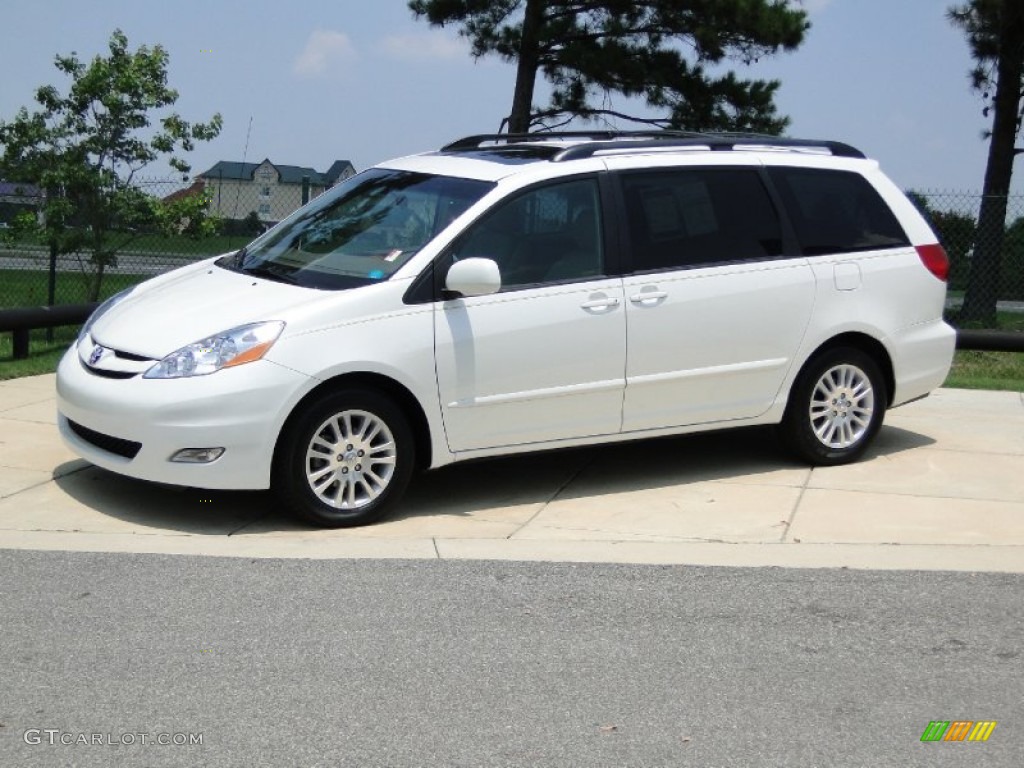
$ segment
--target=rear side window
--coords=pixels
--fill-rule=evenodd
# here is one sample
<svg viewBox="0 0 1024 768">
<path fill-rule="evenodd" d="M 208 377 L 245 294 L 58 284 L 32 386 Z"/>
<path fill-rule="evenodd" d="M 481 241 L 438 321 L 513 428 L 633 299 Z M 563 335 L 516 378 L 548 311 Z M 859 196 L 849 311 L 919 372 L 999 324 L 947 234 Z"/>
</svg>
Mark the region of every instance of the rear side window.
<svg viewBox="0 0 1024 768">
<path fill-rule="evenodd" d="M 678 169 L 626 174 L 622 181 L 634 271 L 648 271 L 683 268 L 776 257 L 782 254 L 782 238 L 778 216 L 757 171 L 752 169 Z"/>
<path fill-rule="evenodd" d="M 768 171 L 779 192 L 790 215 L 803 253 L 809 255 L 851 252 L 904 246 L 910 243 L 898 221 L 879 194 L 863 176 L 855 172 L 775 167 Z"/>
</svg>

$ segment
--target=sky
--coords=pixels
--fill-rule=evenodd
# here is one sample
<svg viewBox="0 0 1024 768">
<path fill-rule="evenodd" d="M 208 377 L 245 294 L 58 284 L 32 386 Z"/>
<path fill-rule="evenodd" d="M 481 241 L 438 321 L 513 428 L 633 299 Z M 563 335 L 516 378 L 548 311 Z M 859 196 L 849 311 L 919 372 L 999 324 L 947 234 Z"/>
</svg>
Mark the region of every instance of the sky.
<svg viewBox="0 0 1024 768">
<path fill-rule="evenodd" d="M 65 90 L 67 81 L 53 66 L 54 55 L 76 52 L 85 60 L 105 51 L 112 30 L 122 28 L 132 47 L 161 44 L 170 54 L 169 83 L 181 93 L 174 109 L 187 121 L 204 121 L 218 111 L 225 122 L 220 136 L 188 155 L 194 175 L 223 160 L 301 165 L 325 171 L 335 159 L 350 160 L 359 171 L 392 157 L 435 149 L 460 136 L 496 131 L 510 107 L 515 74 L 513 65 L 492 57 L 474 61 L 455 29 L 434 29 L 414 19 L 404 0 L 205 1 L 105 0 L 0 0 L 0 120 L 11 120 L 20 106 L 32 107 L 35 88 L 48 83 Z M 791 117 L 789 136 L 846 141 L 880 162 L 884 171 L 902 188 L 929 191 L 981 191 L 987 146 L 981 135 L 988 126 L 980 96 L 969 89 L 967 75 L 972 63 L 964 36 L 947 22 L 944 12 L 953 0 L 804 0 L 813 26 L 796 52 L 764 58 L 753 66 L 733 65 L 740 77 L 782 80 L 776 101 L 780 112 Z M 156 163 L 140 175 L 164 179 L 172 174 L 166 165 Z M 1024 169 L 1018 160 L 1013 191 L 1024 194 Z M 610 106 L 621 111 L 644 109 L 614 96 Z M 546 89 L 538 82 L 538 103 L 546 97 Z"/>
</svg>

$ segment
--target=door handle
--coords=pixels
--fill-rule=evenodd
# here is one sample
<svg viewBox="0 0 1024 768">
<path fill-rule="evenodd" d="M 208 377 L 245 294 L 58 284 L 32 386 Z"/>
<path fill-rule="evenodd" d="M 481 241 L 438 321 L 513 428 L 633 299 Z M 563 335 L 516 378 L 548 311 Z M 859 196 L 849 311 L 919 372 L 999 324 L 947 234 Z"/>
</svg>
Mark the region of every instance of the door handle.
<svg viewBox="0 0 1024 768">
<path fill-rule="evenodd" d="M 640 293 L 632 295 L 629 299 L 634 303 L 644 303 L 650 301 L 660 300 L 668 297 L 667 292 L 654 290 L 656 291 L 641 291 Z"/>
<path fill-rule="evenodd" d="M 583 309 L 606 309 L 618 306 L 619 304 L 619 298 L 609 297 L 587 301 L 580 305 Z"/>
</svg>

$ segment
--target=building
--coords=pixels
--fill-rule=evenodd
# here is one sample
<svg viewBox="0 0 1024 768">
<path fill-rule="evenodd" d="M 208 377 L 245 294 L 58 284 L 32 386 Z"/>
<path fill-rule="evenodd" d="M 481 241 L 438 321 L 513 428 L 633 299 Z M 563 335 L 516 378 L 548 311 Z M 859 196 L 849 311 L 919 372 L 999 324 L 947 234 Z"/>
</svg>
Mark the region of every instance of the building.
<svg viewBox="0 0 1024 768">
<path fill-rule="evenodd" d="M 303 181 L 308 178 L 308 199 L 312 199 L 340 181 L 356 174 L 353 165 L 347 160 L 336 160 L 325 173 L 312 168 L 277 164 L 266 159 L 260 163 L 220 161 L 196 178 L 202 182 L 211 202 L 211 211 L 227 219 L 243 219 L 252 212 L 256 212 L 260 220 L 269 224 L 277 223 L 303 204 Z"/>
<path fill-rule="evenodd" d="M 43 201 L 43 197 L 40 189 L 33 184 L 16 183 L 0 181 L 0 224 L 6 225 L 20 214 L 27 212 L 34 213 L 41 220 L 41 213 L 39 209 Z"/>
</svg>

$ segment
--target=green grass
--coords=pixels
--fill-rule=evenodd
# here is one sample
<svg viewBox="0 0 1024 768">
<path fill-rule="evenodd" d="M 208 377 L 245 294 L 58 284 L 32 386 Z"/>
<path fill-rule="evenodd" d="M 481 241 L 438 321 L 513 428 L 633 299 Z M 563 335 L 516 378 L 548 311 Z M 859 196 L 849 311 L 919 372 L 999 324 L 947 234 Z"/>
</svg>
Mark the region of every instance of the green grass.
<svg viewBox="0 0 1024 768">
<path fill-rule="evenodd" d="M 1002 390 L 1024 392 L 1024 353 L 1014 352 L 967 350 L 958 350 L 955 355 L 952 369 L 944 384 L 947 387 L 975 389 Z M 997 329 L 1024 333 L 1024 313 L 1008 312 L 997 312 Z"/>
<path fill-rule="evenodd" d="M 251 241 L 254 237 L 218 235 L 199 239 L 195 239 L 179 235 L 166 236 L 153 234 L 140 236 L 128 242 L 124 249 L 128 252 L 149 252 L 160 253 L 193 254 L 200 256 L 210 256 L 237 250 Z"/>
<path fill-rule="evenodd" d="M 0 309 L 7 308 L 43 306 L 47 304 L 47 273 L 43 271 L 21 270 L 2 270 L 0 274 Z M 62 272 L 57 275 L 56 290 L 57 303 L 64 304 L 88 303 L 84 280 L 81 274 L 76 272 Z M 149 277 L 150 276 L 118 274 L 105 274 L 101 287 L 100 301 Z"/>
<path fill-rule="evenodd" d="M 55 372 L 60 359 L 65 351 L 77 336 L 78 329 L 74 327 L 53 328 L 53 341 L 46 341 L 46 330 L 32 330 L 30 337 L 29 356 L 22 360 L 12 360 L 12 335 L 8 333 L 0 334 L 0 380 L 10 379 L 51 373 Z"/>
<path fill-rule="evenodd" d="M 965 350 L 958 350 L 955 355 L 952 369 L 943 386 L 956 388 L 998 390 L 1024 392 L 1024 353 L 1016 352 Z"/>
<path fill-rule="evenodd" d="M 1024 313 L 1018 312 L 1004 312 L 997 312 L 997 318 L 996 325 L 1001 330 L 1024 331 Z"/>
<path fill-rule="evenodd" d="M 236 250 L 249 243 L 255 236 L 231 235 L 217 235 L 198 239 L 180 235 L 143 234 L 134 237 L 124 236 L 114 236 L 109 243 L 110 247 L 115 247 L 119 253 L 133 253 L 138 252 L 195 255 L 197 259 Z M 5 248 L 15 251 L 20 247 L 41 248 L 45 246 L 42 242 L 21 240 L 17 242 L 4 244 Z"/>
</svg>

